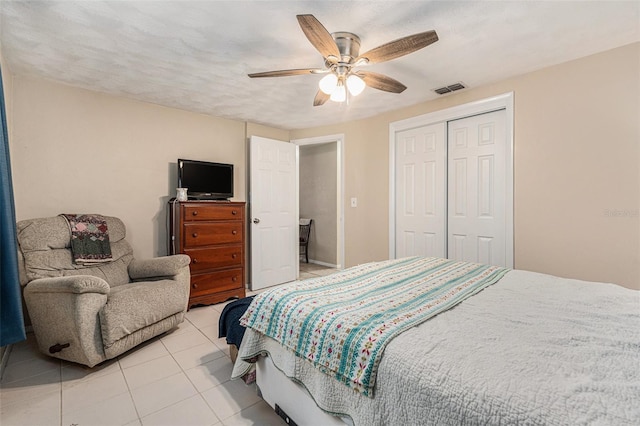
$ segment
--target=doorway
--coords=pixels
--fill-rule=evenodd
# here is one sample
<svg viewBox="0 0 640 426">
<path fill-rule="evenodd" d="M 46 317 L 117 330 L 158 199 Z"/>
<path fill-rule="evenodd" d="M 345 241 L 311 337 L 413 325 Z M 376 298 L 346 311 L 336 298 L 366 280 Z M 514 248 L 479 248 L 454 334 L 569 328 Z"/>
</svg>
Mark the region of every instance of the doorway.
<svg viewBox="0 0 640 426">
<path fill-rule="evenodd" d="M 320 268 L 336 270 L 344 266 L 344 223 L 343 216 L 344 204 L 343 200 L 344 186 L 343 170 L 344 134 L 340 134 L 294 140 L 290 141 L 299 146 L 299 194 L 300 218 L 313 219 L 309 248 L 309 263 L 316 266 L 307 266 L 314 270 Z M 304 267 L 300 272 L 308 272 Z"/>
<path fill-rule="evenodd" d="M 393 123 L 390 128 L 390 258 L 418 255 L 439 257 L 513 267 L 513 93 Z"/>
</svg>

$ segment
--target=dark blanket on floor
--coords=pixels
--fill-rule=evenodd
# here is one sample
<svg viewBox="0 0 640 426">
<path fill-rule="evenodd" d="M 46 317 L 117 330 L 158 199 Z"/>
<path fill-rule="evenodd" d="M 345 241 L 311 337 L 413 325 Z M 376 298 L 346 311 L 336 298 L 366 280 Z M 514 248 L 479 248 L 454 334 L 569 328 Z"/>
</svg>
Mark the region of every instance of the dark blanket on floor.
<svg viewBox="0 0 640 426">
<path fill-rule="evenodd" d="M 251 303 L 254 296 L 250 296 L 232 302 L 226 305 L 221 314 L 219 321 L 219 338 L 226 337 L 226 341 L 228 344 L 232 344 L 239 348 L 240 345 L 245 332 L 245 327 L 240 325 L 239 320 Z"/>
</svg>

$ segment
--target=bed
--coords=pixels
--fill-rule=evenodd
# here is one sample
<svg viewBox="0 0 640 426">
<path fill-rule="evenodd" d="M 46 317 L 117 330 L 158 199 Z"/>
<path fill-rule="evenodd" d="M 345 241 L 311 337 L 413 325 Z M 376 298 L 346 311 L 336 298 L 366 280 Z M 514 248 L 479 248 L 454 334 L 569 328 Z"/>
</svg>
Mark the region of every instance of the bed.
<svg viewBox="0 0 640 426">
<path fill-rule="evenodd" d="M 297 424 L 413 425 L 506 424 L 566 424 L 639 425 L 640 418 L 640 292 L 615 285 L 566 279 L 541 274 L 431 258 L 407 258 L 362 265 L 325 277 L 297 282 L 269 290 L 256 297 L 242 319 L 247 328 L 232 375 L 238 378 L 256 363 L 258 385 L 268 403 L 284 412 Z M 343 307 L 336 308 L 336 296 L 327 288 L 342 288 L 354 297 L 353 306 L 379 300 L 387 324 L 399 315 L 392 312 L 408 300 L 419 300 L 397 323 L 404 323 L 381 348 L 371 368 L 373 374 L 368 387 L 359 377 L 354 384 L 344 371 L 337 372 L 329 360 L 310 357 L 308 347 L 299 334 L 305 330 L 313 334 L 320 324 L 330 324 Z M 350 340 L 338 335 L 331 352 L 343 354 L 338 365 L 350 364 L 346 357 Z M 449 288 L 442 284 L 449 279 L 440 273 L 446 268 L 460 269 Z M 423 305 L 438 305 L 433 315 L 416 318 Z M 379 284 L 371 294 L 357 286 L 363 281 Z M 388 300 L 379 295 L 381 286 L 397 296 Z M 407 290 L 420 286 L 424 290 L 400 300 Z M 489 276 L 490 280 L 478 282 L 470 270 Z M 289 340 L 277 341 L 278 333 L 291 336 Z M 445 300 L 435 303 L 428 298 L 434 295 Z M 320 306 L 330 308 L 319 314 Z M 347 335 L 357 334 L 354 327 Z M 471 280 L 478 286 L 466 285 Z"/>
</svg>

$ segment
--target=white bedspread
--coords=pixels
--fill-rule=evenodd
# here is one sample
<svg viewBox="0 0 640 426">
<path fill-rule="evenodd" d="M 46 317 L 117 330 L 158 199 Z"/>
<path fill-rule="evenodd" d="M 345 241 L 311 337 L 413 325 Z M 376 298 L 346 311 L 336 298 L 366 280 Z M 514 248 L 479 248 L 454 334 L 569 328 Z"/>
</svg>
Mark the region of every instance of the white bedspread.
<svg viewBox="0 0 640 426">
<path fill-rule="evenodd" d="M 502 280 L 452 309 L 397 337 L 387 346 L 380 365 L 374 400 L 357 394 L 336 380 L 320 373 L 307 361 L 297 358 L 270 339 L 247 329 L 238 357 L 249 358 L 261 352 L 268 352 L 279 369 L 305 386 L 322 409 L 351 417 L 355 425 L 439 425 L 480 424 L 574 425 L 583 424 L 606 425 L 640 425 L 640 292 L 613 285 L 570 280 L 523 271 L 511 271 Z M 234 376 L 242 372 L 242 363 L 237 363 Z M 294 419 L 303 425 L 305 419 Z"/>
</svg>

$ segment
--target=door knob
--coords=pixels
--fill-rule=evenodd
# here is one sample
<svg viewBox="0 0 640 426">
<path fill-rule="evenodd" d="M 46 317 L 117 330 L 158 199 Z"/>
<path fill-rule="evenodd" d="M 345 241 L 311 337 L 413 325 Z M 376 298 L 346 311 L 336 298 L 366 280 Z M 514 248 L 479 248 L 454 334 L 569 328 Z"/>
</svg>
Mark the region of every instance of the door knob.
<svg viewBox="0 0 640 426">
<path fill-rule="evenodd" d="M 260 219 L 258 218 L 254 218 L 253 221 L 254 224 L 256 224 L 260 223 Z"/>
</svg>

